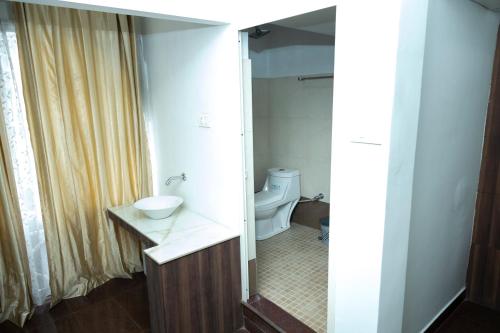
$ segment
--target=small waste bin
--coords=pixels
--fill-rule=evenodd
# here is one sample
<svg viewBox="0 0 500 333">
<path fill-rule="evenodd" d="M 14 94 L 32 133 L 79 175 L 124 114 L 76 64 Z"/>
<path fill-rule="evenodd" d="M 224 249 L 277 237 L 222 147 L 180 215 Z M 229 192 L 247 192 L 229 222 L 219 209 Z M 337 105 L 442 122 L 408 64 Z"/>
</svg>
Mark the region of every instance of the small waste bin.
<svg viewBox="0 0 500 333">
<path fill-rule="evenodd" d="M 319 238 L 324 244 L 328 245 L 329 241 L 329 217 L 325 217 L 320 219 L 321 232 L 321 236 Z"/>
</svg>

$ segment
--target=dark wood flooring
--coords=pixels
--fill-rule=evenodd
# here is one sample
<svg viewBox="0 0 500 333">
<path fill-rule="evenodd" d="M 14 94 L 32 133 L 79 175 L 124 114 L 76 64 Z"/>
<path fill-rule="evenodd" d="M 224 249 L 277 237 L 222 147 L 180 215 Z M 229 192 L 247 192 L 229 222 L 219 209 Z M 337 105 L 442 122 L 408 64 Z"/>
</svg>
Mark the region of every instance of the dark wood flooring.
<svg viewBox="0 0 500 333">
<path fill-rule="evenodd" d="M 40 308 L 22 329 L 8 322 L 0 323 L 0 333 L 22 332 L 39 333 L 84 333 L 88 332 L 97 333 L 143 333 L 150 332 L 146 279 L 143 273 L 135 273 L 132 279 L 113 279 L 94 290 L 86 296 L 64 300 L 49 311 Z M 500 333 L 500 312 L 495 311 L 465 300 L 436 330 L 428 331 L 434 333 Z M 253 307 L 268 314 L 273 313 L 272 318 L 285 327 L 292 322 L 284 319 L 274 305 L 269 302 L 263 302 L 260 297 L 255 297 L 249 302 Z M 291 326 L 297 326 L 296 322 Z M 243 328 L 242 332 L 247 332 Z"/>
<path fill-rule="evenodd" d="M 49 311 L 39 308 L 33 316 L 22 329 L 8 322 L 0 323 L 0 332 L 5 333 L 17 332 L 56 333 L 84 333 L 88 332 L 97 333 L 141 333 L 150 332 L 149 315 L 146 280 L 143 273 L 135 273 L 132 279 L 113 279 L 95 289 L 86 296 L 63 300 Z"/>
<path fill-rule="evenodd" d="M 500 312 L 495 311 L 477 304 L 467 301 L 463 301 L 457 308 L 436 330 L 426 332 L 429 333 L 496 333 L 500 332 Z"/>
</svg>

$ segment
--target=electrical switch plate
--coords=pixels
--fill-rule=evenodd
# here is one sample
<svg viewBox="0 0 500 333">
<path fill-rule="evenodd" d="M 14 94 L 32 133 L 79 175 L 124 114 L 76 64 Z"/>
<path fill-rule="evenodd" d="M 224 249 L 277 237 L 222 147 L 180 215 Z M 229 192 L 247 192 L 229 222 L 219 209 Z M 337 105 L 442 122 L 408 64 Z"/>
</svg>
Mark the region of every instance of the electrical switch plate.
<svg viewBox="0 0 500 333">
<path fill-rule="evenodd" d="M 207 113 L 201 113 L 199 116 L 198 122 L 198 126 L 201 127 L 206 128 L 210 128 L 210 123 L 209 114 Z"/>
</svg>

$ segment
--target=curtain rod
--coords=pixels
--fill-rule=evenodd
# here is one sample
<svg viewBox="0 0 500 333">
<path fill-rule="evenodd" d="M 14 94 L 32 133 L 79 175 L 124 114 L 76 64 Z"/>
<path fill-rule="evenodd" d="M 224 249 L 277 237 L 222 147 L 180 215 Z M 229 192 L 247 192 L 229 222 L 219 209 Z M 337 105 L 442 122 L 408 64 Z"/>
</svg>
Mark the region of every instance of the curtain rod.
<svg viewBox="0 0 500 333">
<path fill-rule="evenodd" d="M 332 78 L 333 80 L 333 74 L 328 74 L 330 75 L 321 75 L 303 76 L 299 76 L 297 77 L 298 81 L 311 80 L 319 79 L 323 79 Z"/>
</svg>

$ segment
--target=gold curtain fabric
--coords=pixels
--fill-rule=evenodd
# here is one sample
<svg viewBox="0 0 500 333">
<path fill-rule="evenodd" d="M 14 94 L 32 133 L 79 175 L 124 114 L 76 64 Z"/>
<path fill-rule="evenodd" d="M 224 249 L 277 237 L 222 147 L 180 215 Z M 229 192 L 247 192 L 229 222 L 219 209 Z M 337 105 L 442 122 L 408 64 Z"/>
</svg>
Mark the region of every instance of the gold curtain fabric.
<svg viewBox="0 0 500 333">
<path fill-rule="evenodd" d="M 26 109 L 36 164 L 49 260 L 50 282 L 53 304 L 61 299 L 82 295 L 111 278 L 128 276 L 129 272 L 142 270 L 140 244 L 125 231 L 117 228 L 107 219 L 106 208 L 130 203 L 151 193 L 151 176 L 144 121 L 140 105 L 139 80 L 135 37 L 132 18 L 122 15 L 18 3 L 16 9 L 18 40 Z"/>
<path fill-rule="evenodd" d="M 2 110 L 0 110 L 0 321 L 9 320 L 21 326 L 30 315 L 33 309 L 30 288 L 30 277 L 27 252 L 22 225 L 20 209 L 18 202 L 13 171 Z"/>
</svg>

